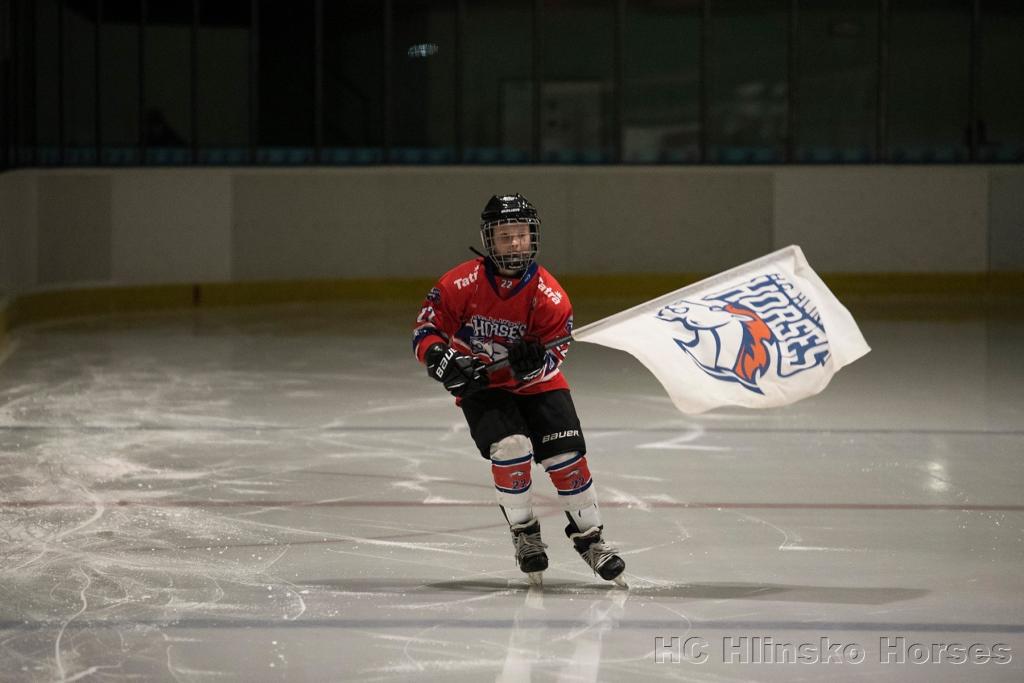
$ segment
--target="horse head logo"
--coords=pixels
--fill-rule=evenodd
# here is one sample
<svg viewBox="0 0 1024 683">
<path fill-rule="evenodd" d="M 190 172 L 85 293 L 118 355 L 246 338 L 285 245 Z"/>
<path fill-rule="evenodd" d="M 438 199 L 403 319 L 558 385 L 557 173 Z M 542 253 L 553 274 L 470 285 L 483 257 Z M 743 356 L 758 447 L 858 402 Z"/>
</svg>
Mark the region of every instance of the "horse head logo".
<svg viewBox="0 0 1024 683">
<path fill-rule="evenodd" d="M 505 345 L 492 339 L 475 336 L 471 338 L 471 346 L 472 352 L 476 355 L 482 354 L 487 356 L 492 363 L 506 358 L 508 354 L 508 350 Z"/>
<path fill-rule="evenodd" d="M 711 300 L 694 301 L 683 300 L 664 307 L 657 314 L 657 319 L 679 325 L 673 329 L 683 338 L 674 336 L 674 341 L 708 374 L 719 379 L 737 382 L 751 391 L 762 393 L 757 384 L 759 378 L 763 376 L 770 366 L 775 339 L 767 324 L 753 311 L 730 303 Z"/>
</svg>

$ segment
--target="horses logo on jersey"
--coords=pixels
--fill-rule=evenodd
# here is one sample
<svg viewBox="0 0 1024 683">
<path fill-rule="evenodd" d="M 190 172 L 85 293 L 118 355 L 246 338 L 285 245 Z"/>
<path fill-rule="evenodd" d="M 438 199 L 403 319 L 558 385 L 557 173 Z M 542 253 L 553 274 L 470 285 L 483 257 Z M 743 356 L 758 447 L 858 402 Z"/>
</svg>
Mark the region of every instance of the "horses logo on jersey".
<svg viewBox="0 0 1024 683">
<path fill-rule="evenodd" d="M 493 362 L 507 358 L 508 348 L 524 334 L 526 330 L 525 323 L 474 315 L 459 331 L 456 336 L 462 340 L 471 350 L 475 354 L 486 356 Z"/>
<path fill-rule="evenodd" d="M 469 345 L 474 355 L 485 355 L 493 362 L 506 358 L 508 354 L 508 346 L 499 342 L 487 338 L 471 337 Z"/>
<path fill-rule="evenodd" d="M 780 274 L 766 274 L 727 290 L 696 300 L 680 300 L 663 307 L 656 315 L 657 319 L 679 326 L 682 339 L 672 336 L 677 345 L 708 375 L 724 381 L 736 382 L 752 392 L 762 394 L 757 381 L 773 368 L 779 376 L 785 378 L 825 364 L 829 356 L 828 342 L 817 309 L 810 300 Z"/>
</svg>

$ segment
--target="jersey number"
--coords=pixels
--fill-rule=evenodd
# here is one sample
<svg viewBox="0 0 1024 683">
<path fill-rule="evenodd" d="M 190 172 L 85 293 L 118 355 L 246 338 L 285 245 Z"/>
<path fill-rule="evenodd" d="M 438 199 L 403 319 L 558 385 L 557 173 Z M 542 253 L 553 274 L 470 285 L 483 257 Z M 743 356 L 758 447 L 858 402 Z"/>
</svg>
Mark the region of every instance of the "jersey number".
<svg viewBox="0 0 1024 683">
<path fill-rule="evenodd" d="M 435 314 L 434 309 L 430 306 L 424 306 L 421 310 L 417 318 L 417 324 L 429 323 L 433 323 L 435 319 Z"/>
</svg>

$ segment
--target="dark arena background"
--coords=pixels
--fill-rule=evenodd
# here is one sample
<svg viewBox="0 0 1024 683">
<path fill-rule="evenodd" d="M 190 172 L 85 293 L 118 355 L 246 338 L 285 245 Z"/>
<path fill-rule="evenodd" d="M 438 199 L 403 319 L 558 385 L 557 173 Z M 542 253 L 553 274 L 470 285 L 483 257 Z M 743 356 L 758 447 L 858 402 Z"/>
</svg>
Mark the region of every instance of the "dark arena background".
<svg viewBox="0 0 1024 683">
<path fill-rule="evenodd" d="M 0 681 L 93 681 L 1023 681 L 1024 664 L 1024 2 L 1007 0 L 0 0 Z M 841 371 L 823 392 L 783 407 L 680 413 L 653 374 L 629 353 L 578 341 L 562 365 L 583 429 L 607 541 L 619 549 L 628 588 L 600 579 L 564 536 L 561 498 L 541 466 L 533 467 L 533 504 L 551 563 L 538 587 L 519 569 L 488 463 L 479 456 L 462 411 L 412 354 L 411 337 L 430 287 L 480 245 L 480 213 L 491 196 L 522 192 L 540 214 L 539 262 L 559 279 L 548 299 L 570 299 L 578 327 L 794 244 L 855 318 L 872 351 Z"/>
</svg>

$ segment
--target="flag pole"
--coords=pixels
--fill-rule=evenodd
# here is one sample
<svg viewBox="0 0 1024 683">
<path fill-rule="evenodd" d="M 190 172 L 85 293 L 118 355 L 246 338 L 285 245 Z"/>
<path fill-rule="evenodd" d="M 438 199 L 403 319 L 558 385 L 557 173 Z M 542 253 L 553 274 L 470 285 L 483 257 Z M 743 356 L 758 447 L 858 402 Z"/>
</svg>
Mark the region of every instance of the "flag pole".
<svg viewBox="0 0 1024 683">
<path fill-rule="evenodd" d="M 545 350 L 548 350 L 574 340 L 572 334 L 556 339 L 544 345 Z M 488 365 L 484 368 L 488 374 L 504 368 L 509 365 L 509 361 L 507 357 L 506 358 Z"/>
</svg>

